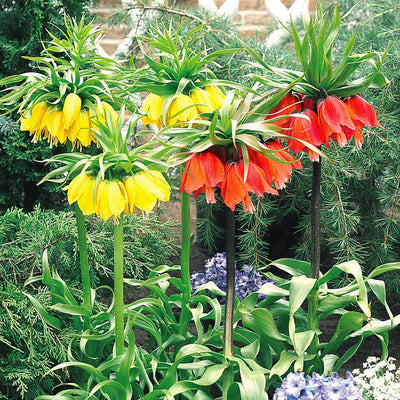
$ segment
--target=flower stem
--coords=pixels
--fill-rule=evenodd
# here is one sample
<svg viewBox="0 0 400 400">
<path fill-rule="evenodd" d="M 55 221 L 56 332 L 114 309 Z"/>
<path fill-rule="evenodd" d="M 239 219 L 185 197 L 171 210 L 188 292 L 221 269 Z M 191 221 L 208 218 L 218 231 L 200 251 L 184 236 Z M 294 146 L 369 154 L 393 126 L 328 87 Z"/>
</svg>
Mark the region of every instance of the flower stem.
<svg viewBox="0 0 400 400">
<path fill-rule="evenodd" d="M 115 323 L 115 338 L 116 354 L 117 356 L 122 354 L 124 349 L 124 306 L 123 283 L 123 219 L 122 215 L 114 226 L 114 301 Z"/>
<path fill-rule="evenodd" d="M 321 175 L 321 161 L 313 163 L 313 177 L 312 184 L 311 207 L 311 278 L 318 280 L 320 271 L 320 197 Z M 312 289 L 308 297 L 308 329 L 313 330 L 317 329 L 319 324 L 317 313 L 319 291 L 317 287 L 316 289 Z M 309 350 L 311 354 L 316 354 L 319 346 L 318 341 L 318 337 L 316 334 L 310 346 Z"/>
<path fill-rule="evenodd" d="M 224 334 L 224 356 L 229 359 L 233 354 L 233 314 L 235 290 L 235 216 L 234 212 L 226 206 L 225 211 L 226 253 L 226 298 L 225 311 Z M 223 382 L 223 400 L 227 399 L 228 388 L 233 381 L 233 372 L 231 367 L 224 371 Z"/>
<path fill-rule="evenodd" d="M 190 319 L 190 311 L 187 307 L 191 294 L 190 269 L 189 260 L 190 262 L 190 247 L 191 243 L 190 236 L 190 195 L 184 191 L 182 191 L 181 196 L 181 277 L 184 288 L 182 295 L 182 304 L 179 322 L 179 331 L 181 335 L 186 336 L 188 326 Z"/>
<path fill-rule="evenodd" d="M 321 175 L 321 162 L 313 162 L 313 179 L 312 184 L 311 207 L 311 252 L 312 250 L 311 259 L 311 277 L 317 279 L 319 278 L 320 266 L 320 197 Z"/>
<path fill-rule="evenodd" d="M 85 218 L 77 202 L 75 202 L 75 211 L 77 227 L 78 237 L 78 242 L 80 262 L 83 293 L 83 307 L 92 313 L 91 285 L 90 287 L 90 275 L 88 258 L 87 241 L 85 222 Z"/>
</svg>

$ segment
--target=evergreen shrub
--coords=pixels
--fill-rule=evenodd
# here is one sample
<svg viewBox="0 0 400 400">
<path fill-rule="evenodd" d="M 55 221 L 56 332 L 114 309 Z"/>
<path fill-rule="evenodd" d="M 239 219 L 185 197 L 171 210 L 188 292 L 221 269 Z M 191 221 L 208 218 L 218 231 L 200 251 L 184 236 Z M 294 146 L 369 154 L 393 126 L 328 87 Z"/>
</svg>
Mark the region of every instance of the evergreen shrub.
<svg viewBox="0 0 400 400">
<path fill-rule="evenodd" d="M 55 269 L 64 281 L 73 286 L 79 286 L 80 269 L 75 218 L 72 212 L 58 212 L 51 210 L 42 210 L 37 207 L 31 213 L 25 213 L 22 209 L 13 208 L 0 217 L 0 280 L 4 288 L 9 282 L 20 287 L 30 276 L 40 274 L 43 250 L 47 249 L 50 267 Z M 132 215 L 126 217 L 124 237 L 125 242 L 125 255 L 124 264 L 126 277 L 139 278 L 147 275 L 147 269 L 162 264 L 170 264 L 169 260 L 175 253 L 176 248 L 171 230 L 172 223 L 167 222 L 161 223 L 157 214 L 146 218 Z M 89 259 L 91 270 L 92 285 L 104 284 L 108 282 L 113 270 L 113 225 L 96 218 L 89 218 L 87 222 Z"/>
</svg>

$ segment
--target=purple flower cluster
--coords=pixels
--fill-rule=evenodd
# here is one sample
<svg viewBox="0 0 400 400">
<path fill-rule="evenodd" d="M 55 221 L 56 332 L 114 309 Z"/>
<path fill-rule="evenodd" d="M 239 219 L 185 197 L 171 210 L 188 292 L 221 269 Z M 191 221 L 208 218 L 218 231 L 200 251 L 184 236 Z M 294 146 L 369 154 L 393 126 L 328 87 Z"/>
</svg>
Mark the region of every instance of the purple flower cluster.
<svg viewBox="0 0 400 400">
<path fill-rule="evenodd" d="M 226 288 L 226 257 L 225 253 L 217 253 L 215 256 L 205 262 L 205 268 L 204 272 L 192 272 L 191 279 L 192 293 L 200 286 L 210 281 L 214 282 L 218 288 L 225 292 Z M 251 293 L 255 292 L 264 284 L 272 281 L 264 277 L 252 267 L 245 264 L 240 271 L 235 268 L 235 293 L 238 298 L 242 300 Z"/>
<path fill-rule="evenodd" d="M 334 373 L 329 377 L 322 376 L 314 372 L 312 377 L 308 376 L 304 377 L 304 372 L 298 373 L 289 373 L 283 381 L 281 387 L 276 390 L 272 400 L 363 400 L 362 391 L 358 386 L 351 373 L 348 371 L 346 379 L 339 378 L 338 374 Z"/>
</svg>

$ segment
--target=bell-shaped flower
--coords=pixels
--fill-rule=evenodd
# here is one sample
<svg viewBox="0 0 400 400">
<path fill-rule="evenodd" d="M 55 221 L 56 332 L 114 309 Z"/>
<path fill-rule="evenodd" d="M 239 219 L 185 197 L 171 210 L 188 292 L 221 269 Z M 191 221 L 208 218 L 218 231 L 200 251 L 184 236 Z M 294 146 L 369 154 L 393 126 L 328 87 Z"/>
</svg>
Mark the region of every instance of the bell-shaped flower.
<svg viewBox="0 0 400 400">
<path fill-rule="evenodd" d="M 356 128 L 351 116 L 351 111 L 345 103 L 336 96 L 328 96 L 327 98 L 319 102 L 317 108 L 317 112 L 320 125 L 325 137 L 325 143 L 328 144 L 329 139 L 336 141 L 340 146 L 344 146 L 347 143 L 349 132 L 353 132 Z"/>
<path fill-rule="evenodd" d="M 244 177 L 240 168 L 237 162 L 232 162 L 226 166 L 226 171 L 224 180 L 221 186 L 221 195 L 224 202 L 227 207 L 234 211 L 236 205 L 241 202 L 243 207 L 244 211 L 254 212 L 255 209 L 250 197 L 247 189 L 244 182 Z M 244 162 L 241 160 L 242 164 Z"/>
<path fill-rule="evenodd" d="M 20 121 L 20 127 L 21 131 L 29 131 L 30 135 L 33 135 L 33 141 L 36 142 L 41 139 L 42 133 L 46 139 L 48 134 L 46 127 L 43 123 L 44 117 L 49 109 L 46 102 L 39 102 L 33 106 L 30 117 L 28 114 L 28 112 L 26 112 L 21 116 Z"/>
<path fill-rule="evenodd" d="M 283 161 L 283 163 L 266 157 L 266 156 L 249 148 L 248 150 L 250 159 L 252 161 L 262 169 L 267 178 L 267 182 L 271 185 L 273 183 L 276 189 L 280 189 L 284 188 L 289 179 L 293 169 L 302 169 L 303 167 L 300 162 L 288 153 L 277 140 L 272 140 L 267 143 L 266 147 L 271 150 L 276 150 L 273 155 Z"/>
<path fill-rule="evenodd" d="M 214 111 L 213 102 L 210 95 L 206 90 L 199 88 L 195 88 L 190 92 L 190 96 L 196 105 L 199 114 L 200 113 L 208 113 Z"/>
<path fill-rule="evenodd" d="M 376 118 L 376 113 L 374 109 L 362 96 L 358 95 L 354 95 L 344 100 L 344 103 L 350 108 L 352 112 L 352 116 L 353 120 L 361 122 L 365 126 L 372 127 L 377 126 L 383 128 Z"/>
<path fill-rule="evenodd" d="M 198 114 L 196 107 L 194 104 L 194 102 L 190 96 L 182 94 L 179 94 L 172 102 L 169 108 L 168 113 L 168 119 L 167 124 L 174 124 L 178 122 L 186 122 L 195 118 Z"/>
<path fill-rule="evenodd" d="M 297 139 L 300 139 L 317 147 L 321 145 L 324 141 L 324 135 L 319 125 L 317 113 L 309 109 L 305 109 L 302 113 L 296 114 L 290 120 L 287 131 L 284 131 L 287 135 Z M 318 154 L 311 150 L 311 149 L 301 142 L 296 140 L 290 140 L 288 146 L 296 155 L 301 151 L 308 153 L 311 161 L 318 161 L 319 158 Z M 304 116 L 308 118 L 303 118 Z"/>
<path fill-rule="evenodd" d="M 66 129 L 70 128 L 76 120 L 79 120 L 80 110 L 81 112 L 82 101 L 80 97 L 75 93 L 69 93 L 66 97 L 64 101 L 63 109 L 62 110 L 65 130 Z"/>
<path fill-rule="evenodd" d="M 168 183 L 160 171 L 141 171 L 129 177 L 125 181 L 125 187 L 128 194 L 128 198 L 129 208 L 132 213 L 134 206 L 146 212 L 150 212 L 154 207 L 157 201 L 169 201 L 170 195 L 170 188 Z"/>
<path fill-rule="evenodd" d="M 221 89 L 217 86 L 213 85 L 205 86 L 205 90 L 209 95 L 211 101 L 212 107 L 216 110 L 220 108 L 225 98 L 225 96 Z"/>
<path fill-rule="evenodd" d="M 143 103 L 142 109 L 143 113 L 147 114 L 142 117 L 142 122 L 145 124 L 158 124 L 162 121 L 162 117 L 163 99 L 162 97 L 152 93 L 150 93 L 145 99 Z"/>
<path fill-rule="evenodd" d="M 278 117 L 285 115 L 294 114 L 292 113 L 301 111 L 301 100 L 300 95 L 292 92 L 288 92 L 280 101 L 269 113 L 265 119 L 270 119 Z M 273 122 L 275 126 L 283 127 L 287 127 L 290 121 L 290 117 L 279 119 Z"/>
<path fill-rule="evenodd" d="M 81 172 L 80 174 L 75 177 L 65 189 L 67 190 L 68 200 L 69 204 L 73 204 L 76 200 L 79 206 L 79 207 L 85 215 L 90 215 L 96 212 L 94 198 L 95 200 L 95 179 L 89 175 L 85 172 Z"/>
<path fill-rule="evenodd" d="M 125 188 L 122 182 L 117 180 L 116 181 L 100 180 L 97 185 L 95 199 L 95 210 L 96 214 L 100 216 L 104 221 L 108 220 L 112 215 L 116 220 L 124 211 L 126 206 L 127 196 Z"/>
<path fill-rule="evenodd" d="M 225 172 L 223 163 L 215 154 L 209 151 L 205 151 L 198 154 L 195 154 L 187 161 L 185 169 L 182 174 L 181 181 L 180 190 L 189 193 L 194 193 L 196 198 L 199 193 L 205 192 L 207 203 L 215 203 L 216 201 L 214 191 L 214 187 L 217 187 L 221 183 L 224 178 Z"/>
<path fill-rule="evenodd" d="M 349 137 L 354 136 L 355 146 L 357 148 L 361 148 L 363 141 L 362 130 L 361 130 L 364 126 L 371 127 L 378 127 L 383 128 L 376 118 L 376 113 L 374 109 L 361 95 L 355 95 L 344 99 L 344 103 L 348 106 L 355 128 L 354 132 L 348 132 Z"/>
</svg>

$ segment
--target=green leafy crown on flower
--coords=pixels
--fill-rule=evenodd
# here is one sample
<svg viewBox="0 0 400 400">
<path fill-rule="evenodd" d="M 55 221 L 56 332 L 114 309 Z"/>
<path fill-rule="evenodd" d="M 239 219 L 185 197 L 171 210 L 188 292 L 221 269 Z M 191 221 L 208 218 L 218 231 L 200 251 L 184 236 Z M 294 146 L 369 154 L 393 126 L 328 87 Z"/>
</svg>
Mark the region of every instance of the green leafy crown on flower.
<svg viewBox="0 0 400 400">
<path fill-rule="evenodd" d="M 335 64 L 334 59 L 334 44 L 339 32 L 341 22 L 338 6 L 335 6 L 333 13 L 329 11 L 323 15 L 321 4 L 315 17 L 303 20 L 304 34 L 302 39 L 293 22 L 290 29 L 294 42 L 296 52 L 302 71 L 297 71 L 269 66 L 258 54 L 247 45 L 243 44 L 256 61 L 257 66 L 269 73 L 275 74 L 274 78 L 265 77 L 254 73 L 254 79 L 268 86 L 284 87 L 295 79 L 299 79 L 294 88 L 296 92 L 315 97 L 320 96 L 321 89 L 330 95 L 335 95 L 339 97 L 350 96 L 361 92 L 369 87 L 381 87 L 388 82 L 380 70 L 389 49 L 382 53 L 372 51 L 364 54 L 353 54 L 356 38 L 356 32 L 346 46 L 341 61 Z M 372 71 L 361 77 L 350 81 L 350 79 L 363 62 L 368 62 L 372 67 Z"/>
</svg>

